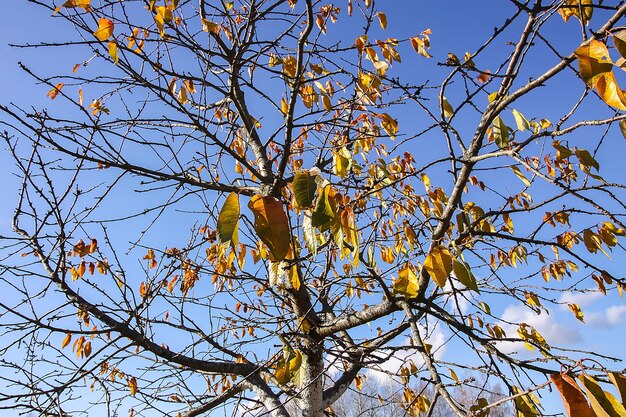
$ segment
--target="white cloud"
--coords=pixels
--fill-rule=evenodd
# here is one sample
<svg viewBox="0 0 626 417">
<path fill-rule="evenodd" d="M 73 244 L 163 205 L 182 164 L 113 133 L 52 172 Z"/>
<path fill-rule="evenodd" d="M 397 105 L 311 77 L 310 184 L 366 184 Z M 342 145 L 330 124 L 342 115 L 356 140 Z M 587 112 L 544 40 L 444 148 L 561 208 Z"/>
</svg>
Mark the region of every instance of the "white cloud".
<svg viewBox="0 0 626 417">
<path fill-rule="evenodd" d="M 423 365 L 423 361 L 422 357 L 415 348 L 411 347 L 410 338 L 405 338 L 402 343 L 395 346 L 405 346 L 409 348 L 398 350 L 387 360 L 380 365 L 378 370 L 373 369 L 369 369 L 367 373 L 367 377 L 371 377 L 379 382 L 389 382 L 393 375 L 398 374 L 403 365 L 412 360 L 418 368 Z M 432 345 L 431 351 L 436 359 L 441 359 L 445 352 L 445 346 L 446 338 L 444 334 L 437 326 L 433 331 L 432 329 L 424 340 L 425 343 Z M 420 331 L 423 338 L 426 332 L 424 328 L 420 326 Z"/>
<path fill-rule="evenodd" d="M 589 325 L 599 327 L 613 327 L 622 324 L 626 315 L 626 305 L 614 305 L 607 308 L 603 311 L 596 311 L 589 313 L 583 312 L 585 316 L 585 322 Z"/>
<path fill-rule="evenodd" d="M 584 292 L 573 292 L 569 291 L 562 294 L 559 300 L 562 303 L 569 303 L 578 304 L 582 308 L 590 305 L 604 296 L 596 289 L 591 289 Z M 564 304 L 560 307 L 564 310 L 569 310 L 568 306 Z"/>
<path fill-rule="evenodd" d="M 521 323 L 525 323 L 536 329 L 550 345 L 570 346 L 575 343 L 582 341 L 582 337 L 578 329 L 574 328 L 568 324 L 560 323 L 555 314 L 548 314 L 552 311 L 544 311 L 539 315 L 529 308 L 523 305 L 510 305 L 504 311 L 502 318 L 504 323 L 500 323 L 500 325 L 509 337 L 517 337 L 517 324 Z M 521 352 L 528 351 L 523 343 L 503 342 L 498 345 L 502 351 L 510 353 L 514 351 Z"/>
</svg>

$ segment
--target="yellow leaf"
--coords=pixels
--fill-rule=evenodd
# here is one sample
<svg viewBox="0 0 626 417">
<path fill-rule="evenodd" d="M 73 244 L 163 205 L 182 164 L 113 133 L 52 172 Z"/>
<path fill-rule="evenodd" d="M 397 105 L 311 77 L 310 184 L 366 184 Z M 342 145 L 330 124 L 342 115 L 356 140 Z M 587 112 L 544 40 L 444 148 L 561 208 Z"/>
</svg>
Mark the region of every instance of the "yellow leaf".
<svg viewBox="0 0 626 417">
<path fill-rule="evenodd" d="M 626 409 L 611 393 L 603 390 L 593 377 L 583 374 L 578 376 L 584 387 L 591 405 L 598 417 L 626 417 Z"/>
<path fill-rule="evenodd" d="M 219 33 L 220 27 L 219 25 L 206 19 L 202 19 L 202 28 L 204 32 L 213 33 L 215 34 Z"/>
<path fill-rule="evenodd" d="M 137 392 L 138 388 L 136 379 L 135 377 L 131 377 L 128 381 L 128 384 L 131 395 L 134 396 Z"/>
<path fill-rule="evenodd" d="M 337 203 L 335 197 L 335 192 L 330 185 L 326 185 L 320 190 L 311 219 L 311 224 L 313 227 L 317 227 L 324 230 L 335 220 L 337 213 Z"/>
<path fill-rule="evenodd" d="M 493 121 L 492 130 L 493 138 L 499 148 L 504 148 L 508 147 L 509 143 L 509 133 L 508 128 L 499 115 Z"/>
<path fill-rule="evenodd" d="M 623 375 L 616 372 L 609 372 L 608 375 L 611 381 L 615 386 L 620 394 L 622 402 L 626 404 L 626 377 Z"/>
<path fill-rule="evenodd" d="M 69 333 L 67 333 L 62 342 L 61 348 L 63 349 L 64 348 L 69 345 L 70 341 L 71 343 L 72 335 Z"/>
<path fill-rule="evenodd" d="M 419 287 L 418 284 L 418 278 L 414 271 L 413 266 L 407 262 L 402 266 L 398 272 L 398 277 L 393 283 L 393 289 L 394 293 L 402 295 L 408 298 L 413 298 L 417 296 Z"/>
<path fill-rule="evenodd" d="M 114 23 L 106 18 L 100 18 L 98 22 L 98 29 L 94 32 L 94 36 L 101 41 L 105 41 L 110 38 L 113 34 L 114 28 Z"/>
<path fill-rule="evenodd" d="M 352 156 L 350 152 L 346 147 L 341 147 L 337 152 L 333 152 L 333 160 L 334 164 L 333 169 L 335 174 L 343 178 L 345 178 L 350 170 L 352 165 Z"/>
<path fill-rule="evenodd" d="M 394 119 L 387 113 L 384 113 L 380 115 L 381 117 L 381 125 L 390 138 L 394 139 L 398 131 L 398 122 Z"/>
<path fill-rule="evenodd" d="M 431 249 L 424 262 L 424 267 L 439 287 L 444 287 L 446 283 L 447 278 L 452 271 L 452 258 L 448 250 L 442 246 L 436 246 Z"/>
<path fill-rule="evenodd" d="M 285 98 L 281 98 L 281 110 L 284 116 L 285 114 L 285 117 L 288 113 L 288 104 Z"/>
<path fill-rule="evenodd" d="M 559 14 L 562 16 L 563 20 L 567 22 L 571 16 L 577 17 L 583 24 L 587 25 L 592 17 L 593 11 L 593 0 L 567 0 L 558 10 Z"/>
<path fill-rule="evenodd" d="M 380 11 L 377 15 L 379 22 L 380 25 L 383 30 L 385 30 L 387 26 L 387 18 L 385 14 L 381 12 Z"/>
<path fill-rule="evenodd" d="M 108 50 L 109 54 L 113 60 L 114 64 L 118 66 L 119 59 L 117 43 L 113 41 L 109 41 L 111 42 L 108 42 Z"/>
<path fill-rule="evenodd" d="M 177 99 L 180 103 L 184 105 L 188 101 L 187 90 L 185 86 L 181 86 L 179 93 L 177 95 Z"/>
<path fill-rule="evenodd" d="M 512 112 L 515 119 L 515 120 L 518 130 L 523 131 L 524 131 L 530 128 L 529 122 L 527 120 L 520 112 L 514 109 Z"/>
<path fill-rule="evenodd" d="M 172 9 L 166 6 L 159 6 L 153 9 L 157 12 L 155 13 L 154 19 L 158 29 L 161 36 L 165 36 L 165 23 L 169 23 L 173 20 L 173 16 Z"/>
<path fill-rule="evenodd" d="M 310 171 L 300 171 L 295 174 L 292 184 L 293 192 L 297 207 L 306 209 L 312 206 L 317 188 L 316 181 L 317 175 L 313 175 Z"/>
<path fill-rule="evenodd" d="M 612 34 L 614 43 L 615 46 L 622 58 L 626 58 L 626 30 L 622 30 L 620 31 Z"/>
<path fill-rule="evenodd" d="M 450 374 L 452 379 L 457 383 L 459 383 L 459 379 L 454 370 L 453 369 L 449 369 Z"/>
<path fill-rule="evenodd" d="M 584 323 L 584 317 L 583 313 L 578 304 L 573 303 L 569 303 L 568 306 L 573 313 L 574 313 L 576 318 L 580 321 Z"/>
<path fill-rule="evenodd" d="M 530 186 L 531 184 L 530 182 L 517 166 L 511 166 L 511 169 L 515 174 L 526 186 Z"/>
<path fill-rule="evenodd" d="M 57 97 L 64 85 L 63 83 L 58 83 L 55 87 L 48 91 L 47 96 L 52 100 L 53 100 Z"/>
<path fill-rule="evenodd" d="M 454 113 L 454 109 L 453 108 L 445 97 L 443 97 L 443 101 L 442 104 L 444 117 L 448 119 L 451 118 Z"/>
<path fill-rule="evenodd" d="M 91 0 L 67 0 L 62 4 L 56 8 L 55 7 L 54 14 L 58 13 L 63 7 L 70 8 L 81 8 L 86 12 L 90 11 L 91 10 L 90 5 Z"/>
<path fill-rule="evenodd" d="M 326 111 L 328 111 L 332 110 L 332 104 L 331 100 L 329 96 L 325 94 L 322 94 L 322 100 L 323 106 Z"/>
<path fill-rule="evenodd" d="M 296 350 L 295 351 L 288 347 L 288 353 L 280 360 L 276 366 L 276 370 L 274 374 L 278 382 L 284 385 L 297 378 L 297 374 L 300 369 L 302 361 L 302 356 L 300 351 Z"/>
<path fill-rule="evenodd" d="M 233 191 L 226 199 L 218 216 L 217 225 L 217 235 L 218 241 L 222 244 L 229 244 L 234 248 L 238 243 L 238 223 L 240 211 L 239 196 Z"/>
</svg>

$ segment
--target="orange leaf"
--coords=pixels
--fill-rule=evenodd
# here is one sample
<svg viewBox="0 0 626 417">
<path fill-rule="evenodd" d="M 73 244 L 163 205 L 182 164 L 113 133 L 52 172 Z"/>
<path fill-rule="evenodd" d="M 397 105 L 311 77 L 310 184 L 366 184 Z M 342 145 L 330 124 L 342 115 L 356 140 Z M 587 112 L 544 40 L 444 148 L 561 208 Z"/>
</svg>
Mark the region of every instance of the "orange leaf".
<svg viewBox="0 0 626 417">
<path fill-rule="evenodd" d="M 289 252 L 291 240 L 291 231 L 289 227 L 289 221 L 280 201 L 272 197 L 268 196 L 254 195 L 247 206 L 253 211 L 255 217 L 254 228 L 260 239 L 267 245 L 274 260 L 284 260 Z"/>
<path fill-rule="evenodd" d="M 70 341 L 71 343 L 72 335 L 69 333 L 67 333 L 64 339 L 63 339 L 61 347 L 62 349 L 69 345 Z"/>
<path fill-rule="evenodd" d="M 57 97 L 64 85 L 63 83 L 58 83 L 54 88 L 50 90 L 47 94 L 48 97 L 53 100 Z"/>
<path fill-rule="evenodd" d="M 480 73 L 478 77 L 477 76 L 477 81 L 481 83 L 486 83 L 490 78 L 490 74 L 491 74 L 490 70 L 486 70 L 486 71 Z"/>
<path fill-rule="evenodd" d="M 105 41 L 110 38 L 113 34 L 114 26 L 113 22 L 105 18 L 100 18 L 98 22 L 98 29 L 94 32 L 94 36 L 101 41 Z"/>
<path fill-rule="evenodd" d="M 568 417 L 595 417 L 595 414 L 589 405 L 582 391 L 573 378 L 568 375 L 555 373 L 550 376 L 555 386 L 559 392 L 565 406 Z"/>
</svg>

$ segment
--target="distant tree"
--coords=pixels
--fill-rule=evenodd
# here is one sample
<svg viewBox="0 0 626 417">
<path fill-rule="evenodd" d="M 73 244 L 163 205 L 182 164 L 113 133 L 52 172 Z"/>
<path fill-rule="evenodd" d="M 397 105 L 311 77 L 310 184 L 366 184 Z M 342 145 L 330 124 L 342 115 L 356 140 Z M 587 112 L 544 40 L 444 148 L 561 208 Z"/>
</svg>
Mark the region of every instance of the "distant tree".
<svg viewBox="0 0 626 417">
<path fill-rule="evenodd" d="M 553 384 L 562 394 L 568 415 L 626 416 L 622 403 L 596 382 L 612 380 L 625 400 L 624 375 L 605 373 L 611 359 L 554 345 L 528 322 L 503 316 L 504 307 L 513 303 L 537 314 L 562 304 L 563 291 L 622 292 L 625 285 L 621 265 L 606 260 L 624 257 L 626 182 L 616 154 L 626 128 L 626 98 L 615 77 L 626 56 L 625 4 L 615 0 L 508 0 L 508 16 L 489 15 L 494 2 L 477 3 L 494 32 L 467 54 L 423 26 L 410 34 L 389 17 L 393 9 L 415 14 L 439 7 L 454 15 L 457 2 L 420 4 L 410 1 L 341 0 L 336 4 L 312 0 L 28 0 L 70 28 L 68 40 L 43 32 L 40 47 L 55 48 L 57 60 L 22 65 L 25 72 L 48 91 L 49 106 L 33 109 L 4 102 L 1 109 L 5 152 L 21 182 L 20 190 L 3 189 L 7 199 L 17 193 L 12 235 L 2 236 L 0 323 L 0 407 L 38 415 L 158 416 L 255 415 L 320 417 L 329 414 L 349 396 L 362 415 L 385 410 L 401 415 L 427 415 L 486 416 L 501 401 L 471 380 L 501 387 L 520 417 L 543 414 L 535 391 Z M 399 395 L 384 395 L 360 389 L 368 369 L 387 370 Z M 70 48 L 85 58 L 73 67 L 63 56 Z M 571 26 L 580 27 L 581 39 L 562 35 Z M 576 319 L 585 320 L 580 305 L 568 303 Z M 459 37 L 476 37 L 462 28 L 449 28 Z"/>
<path fill-rule="evenodd" d="M 412 391 L 420 392 L 428 398 L 434 398 L 432 386 L 417 383 L 415 387 L 400 386 L 389 379 L 366 378 L 360 388 L 353 388 L 349 390 L 332 406 L 332 410 L 337 417 L 401 417 L 406 416 L 406 399 L 405 392 Z M 503 394 L 501 387 L 494 387 L 477 384 L 471 380 L 462 385 L 451 388 L 450 392 L 457 402 L 468 409 L 475 404 L 479 398 L 484 398 L 490 404 L 508 397 Z M 515 415 L 511 402 L 505 402 L 490 410 L 489 417 L 505 417 Z M 431 414 L 440 417 L 454 417 L 455 413 L 443 402 L 438 402 Z"/>
</svg>

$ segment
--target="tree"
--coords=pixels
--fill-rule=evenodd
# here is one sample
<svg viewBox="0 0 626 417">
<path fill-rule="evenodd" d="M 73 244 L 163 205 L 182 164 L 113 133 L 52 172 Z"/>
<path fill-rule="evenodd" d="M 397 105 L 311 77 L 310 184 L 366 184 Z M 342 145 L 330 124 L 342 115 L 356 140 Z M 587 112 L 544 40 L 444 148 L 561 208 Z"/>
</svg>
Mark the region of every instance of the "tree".
<svg viewBox="0 0 626 417">
<path fill-rule="evenodd" d="M 389 374 L 401 396 L 379 397 L 385 408 L 399 404 L 409 416 L 431 415 L 442 406 L 458 416 L 485 416 L 501 402 L 484 388 L 500 383 L 520 417 L 542 414 L 537 392 L 552 384 L 561 392 L 568 415 L 626 415 L 621 402 L 610 393 L 609 378 L 624 396 L 624 375 L 606 372 L 611 358 L 555 345 L 526 320 L 512 320 L 502 312 L 512 302 L 537 316 L 566 303 L 578 320 L 585 321 L 581 305 L 561 299 L 562 292 L 621 293 L 626 282 L 614 260 L 623 256 L 625 183 L 616 162 L 626 126 L 626 99 L 617 81 L 626 55 L 626 31 L 619 29 L 626 7 L 618 1 L 499 1 L 504 15 L 489 17 L 495 27 L 488 39 L 471 39 L 474 51 L 459 50 L 452 36 L 395 24 L 392 17 L 419 11 L 411 1 L 341 0 L 337 5 L 313 0 L 123 0 L 30 1 L 75 30 L 63 42 L 47 37 L 31 48 L 58 48 L 57 62 L 22 69 L 48 92 L 48 105 L 34 110 L 6 103 L 1 106 L 6 150 L 21 181 L 11 234 L 2 237 L 0 319 L 3 326 L 0 406 L 43 415 L 210 415 L 222 413 L 283 417 L 332 415 L 333 405 L 349 391 L 366 396 L 361 387 L 372 369 Z M 470 402 L 455 394 L 475 381 L 484 381 Z M 63 51 L 82 53 L 82 64 L 64 62 Z"/>
</svg>

